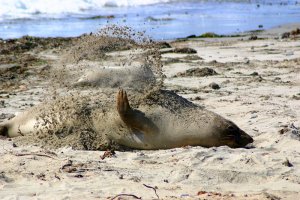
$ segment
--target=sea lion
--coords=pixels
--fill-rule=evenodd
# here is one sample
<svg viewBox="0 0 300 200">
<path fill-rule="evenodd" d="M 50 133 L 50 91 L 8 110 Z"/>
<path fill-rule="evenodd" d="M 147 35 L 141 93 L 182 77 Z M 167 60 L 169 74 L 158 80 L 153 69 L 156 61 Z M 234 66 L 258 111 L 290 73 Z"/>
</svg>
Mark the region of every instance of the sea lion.
<svg viewBox="0 0 300 200">
<path fill-rule="evenodd" d="M 134 109 L 129 104 L 127 93 L 121 89 L 117 94 L 116 103 L 109 100 L 101 104 L 100 108 L 93 108 L 85 109 L 90 106 L 77 106 L 77 111 L 70 114 L 70 116 L 76 115 L 76 117 L 67 117 L 62 113 L 58 112 L 51 115 L 47 114 L 42 120 L 39 118 L 40 108 L 35 108 L 16 117 L 0 124 L 0 134 L 12 137 L 29 134 L 36 134 L 37 132 L 50 129 L 51 134 L 61 137 L 61 130 L 69 130 L 73 127 L 80 127 L 83 121 L 80 117 L 84 115 L 88 116 L 85 120 L 89 126 L 95 133 L 92 139 L 95 143 L 97 136 L 101 135 L 106 140 L 113 141 L 120 145 L 135 149 L 166 149 L 187 146 L 198 146 L 209 147 L 226 145 L 233 148 L 243 147 L 253 142 L 252 137 L 247 134 L 232 122 L 191 102 L 171 91 L 163 90 L 159 89 L 151 92 L 141 101 L 137 102 L 132 98 Z M 56 121 L 56 126 L 65 127 L 59 130 L 50 125 L 48 125 Z M 51 108 L 50 110 L 56 110 Z M 95 149 L 94 147 L 89 149 Z"/>
</svg>

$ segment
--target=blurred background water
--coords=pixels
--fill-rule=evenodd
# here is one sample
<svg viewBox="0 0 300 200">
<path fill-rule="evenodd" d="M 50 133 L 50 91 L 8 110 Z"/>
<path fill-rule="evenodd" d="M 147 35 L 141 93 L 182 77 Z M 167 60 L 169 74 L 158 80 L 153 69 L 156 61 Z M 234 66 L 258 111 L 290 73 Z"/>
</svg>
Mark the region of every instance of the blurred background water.
<svg viewBox="0 0 300 200">
<path fill-rule="evenodd" d="M 292 0 L 0 0 L 0 38 L 4 39 L 21 37 L 25 35 L 49 37 L 58 36 L 77 36 L 84 33 L 95 32 L 100 28 L 108 24 L 112 24 L 127 25 L 139 31 L 146 31 L 146 34 L 157 40 L 184 37 L 194 34 L 199 35 L 206 32 L 214 32 L 218 34 L 232 34 L 250 30 L 265 29 L 288 23 L 300 22 L 300 1 Z"/>
</svg>

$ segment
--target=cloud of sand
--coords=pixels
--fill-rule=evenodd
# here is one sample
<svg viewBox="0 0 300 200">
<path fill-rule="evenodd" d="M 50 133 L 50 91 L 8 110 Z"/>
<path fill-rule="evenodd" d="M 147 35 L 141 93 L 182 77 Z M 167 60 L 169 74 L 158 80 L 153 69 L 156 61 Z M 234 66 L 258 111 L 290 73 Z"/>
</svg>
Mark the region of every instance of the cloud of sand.
<svg viewBox="0 0 300 200">
<path fill-rule="evenodd" d="M 132 29 L 126 26 L 121 26 L 111 25 L 101 29 L 97 32 L 89 35 L 84 35 L 74 40 L 74 45 L 63 53 L 52 72 L 52 76 L 58 84 L 56 87 L 92 86 L 101 88 L 105 87 L 116 88 L 114 87 L 132 88 L 142 90 L 148 89 L 162 84 L 163 80 L 161 58 L 158 49 L 158 45 L 141 32 L 136 32 Z M 114 54 L 114 52 L 124 52 L 122 55 Z"/>
</svg>

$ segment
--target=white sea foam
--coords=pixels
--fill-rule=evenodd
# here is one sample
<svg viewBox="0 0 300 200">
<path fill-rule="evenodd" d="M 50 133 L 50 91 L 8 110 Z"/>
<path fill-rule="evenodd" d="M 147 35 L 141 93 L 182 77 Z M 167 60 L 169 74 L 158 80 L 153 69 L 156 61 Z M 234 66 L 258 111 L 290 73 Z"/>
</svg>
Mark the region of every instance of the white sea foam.
<svg viewBox="0 0 300 200">
<path fill-rule="evenodd" d="M 58 17 L 62 14 L 78 14 L 83 13 L 89 10 L 96 10 L 105 7 L 118 7 L 137 6 L 155 4 L 160 3 L 164 3 L 173 2 L 176 0 L 114 0 L 0 0 L 0 18 L 30 18 L 39 14 L 46 16 L 49 15 Z"/>
<path fill-rule="evenodd" d="M 70 14 L 84 14 L 91 10 L 97 10 L 102 9 L 108 7 L 119 7 L 142 6 L 162 3 L 185 2 L 196 2 L 202 1 L 207 2 L 211 1 L 224 2 L 228 1 L 239 2 L 270 2 L 274 3 L 279 0 L 0 0 L 0 21 L 7 19 L 30 18 L 43 17 L 60 18 Z M 280 2 L 292 2 L 296 0 L 280 0 Z"/>
</svg>

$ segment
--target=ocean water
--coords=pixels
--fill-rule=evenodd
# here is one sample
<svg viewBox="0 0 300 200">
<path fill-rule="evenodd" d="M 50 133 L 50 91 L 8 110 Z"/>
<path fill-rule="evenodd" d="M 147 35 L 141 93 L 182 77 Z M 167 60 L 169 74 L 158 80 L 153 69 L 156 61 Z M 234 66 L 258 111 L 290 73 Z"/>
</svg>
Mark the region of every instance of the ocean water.
<svg viewBox="0 0 300 200">
<path fill-rule="evenodd" d="M 127 25 L 139 31 L 145 31 L 147 35 L 157 40 L 179 38 L 194 34 L 199 35 L 206 32 L 214 32 L 220 34 L 232 34 L 244 31 L 269 28 L 288 23 L 300 22 L 300 1 L 292 0 L 0 0 L 0 38 L 4 39 L 21 37 L 25 35 L 49 37 L 60 36 L 64 37 L 69 36 L 76 36 L 86 33 L 95 32 L 108 24 Z"/>
</svg>

